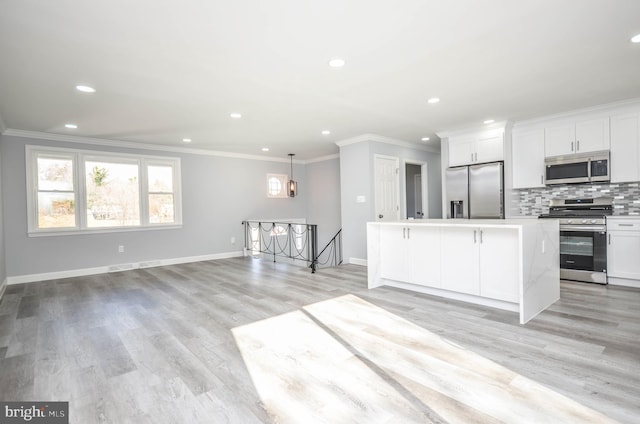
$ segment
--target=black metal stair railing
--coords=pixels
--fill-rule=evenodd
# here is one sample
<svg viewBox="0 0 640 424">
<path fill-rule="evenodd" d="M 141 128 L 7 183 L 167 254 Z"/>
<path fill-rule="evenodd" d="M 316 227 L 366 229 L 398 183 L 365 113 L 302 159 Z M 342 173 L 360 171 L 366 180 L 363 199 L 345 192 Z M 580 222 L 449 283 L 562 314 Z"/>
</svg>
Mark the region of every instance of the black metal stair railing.
<svg viewBox="0 0 640 424">
<path fill-rule="evenodd" d="M 320 252 L 316 258 L 317 262 L 317 266 L 323 266 L 328 264 L 330 266 L 336 266 L 342 264 L 343 261 L 342 256 L 342 237 L 341 233 L 342 229 L 340 229 L 325 246 Z"/>
<path fill-rule="evenodd" d="M 260 254 L 272 256 L 275 263 L 277 257 L 281 257 L 306 261 L 314 274 L 318 266 L 329 264 L 333 266 L 342 263 L 342 249 L 341 230 L 330 240 L 320 253 L 318 253 L 317 225 L 300 223 L 286 222 L 243 221 L 245 244 L 245 251 L 249 254 L 256 255 Z"/>
</svg>

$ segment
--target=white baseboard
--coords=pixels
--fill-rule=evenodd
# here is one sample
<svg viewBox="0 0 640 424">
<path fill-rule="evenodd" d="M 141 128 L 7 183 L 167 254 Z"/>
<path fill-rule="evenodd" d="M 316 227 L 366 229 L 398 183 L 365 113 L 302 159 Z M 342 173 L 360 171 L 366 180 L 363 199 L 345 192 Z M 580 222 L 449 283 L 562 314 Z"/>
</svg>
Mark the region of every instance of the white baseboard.
<svg viewBox="0 0 640 424">
<path fill-rule="evenodd" d="M 349 264 L 351 264 L 363 266 L 367 266 L 367 259 L 356 258 L 350 257 L 348 261 Z"/>
<path fill-rule="evenodd" d="M 621 286 L 627 287 L 640 288 L 640 282 L 639 280 L 620 278 L 608 277 L 608 284 L 612 285 Z"/>
<path fill-rule="evenodd" d="M 222 253 L 197 256 L 144 261 L 132 263 L 119 264 L 115 264 L 99 267 L 70 270 L 7 277 L 4 284 L 17 284 L 58 279 L 100 274 L 129 270 L 179 264 L 230 258 L 243 256 L 242 250 Z"/>
</svg>

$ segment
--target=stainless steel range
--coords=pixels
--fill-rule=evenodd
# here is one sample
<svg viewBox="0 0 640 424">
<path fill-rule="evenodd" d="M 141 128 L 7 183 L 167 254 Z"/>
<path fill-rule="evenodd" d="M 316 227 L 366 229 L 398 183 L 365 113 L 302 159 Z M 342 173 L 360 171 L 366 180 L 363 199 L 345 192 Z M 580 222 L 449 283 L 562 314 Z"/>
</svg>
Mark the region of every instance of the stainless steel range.
<svg viewBox="0 0 640 424">
<path fill-rule="evenodd" d="M 555 199 L 550 201 L 549 214 L 540 215 L 540 218 L 555 218 L 560 220 L 560 275 L 561 279 L 573 280 L 592 283 L 607 284 L 607 278 L 606 271 L 607 267 L 606 216 L 611 215 L 613 209 L 612 198 L 597 198 L 593 199 Z"/>
</svg>

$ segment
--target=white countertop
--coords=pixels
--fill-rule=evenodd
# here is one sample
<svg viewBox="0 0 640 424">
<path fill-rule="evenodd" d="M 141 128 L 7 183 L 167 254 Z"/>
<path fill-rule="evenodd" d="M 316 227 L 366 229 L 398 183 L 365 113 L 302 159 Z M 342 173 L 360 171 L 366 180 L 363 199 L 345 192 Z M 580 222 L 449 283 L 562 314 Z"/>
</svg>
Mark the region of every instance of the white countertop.
<svg viewBox="0 0 640 424">
<path fill-rule="evenodd" d="M 541 225 L 546 222 L 552 223 L 557 223 L 557 220 L 542 220 L 526 218 L 512 218 L 508 219 L 429 219 L 407 220 L 402 220 L 387 222 L 369 222 L 369 224 L 390 225 L 404 226 L 408 225 L 427 226 L 452 227 L 461 227 L 510 228 L 520 228 L 524 226 L 530 226 Z"/>
</svg>

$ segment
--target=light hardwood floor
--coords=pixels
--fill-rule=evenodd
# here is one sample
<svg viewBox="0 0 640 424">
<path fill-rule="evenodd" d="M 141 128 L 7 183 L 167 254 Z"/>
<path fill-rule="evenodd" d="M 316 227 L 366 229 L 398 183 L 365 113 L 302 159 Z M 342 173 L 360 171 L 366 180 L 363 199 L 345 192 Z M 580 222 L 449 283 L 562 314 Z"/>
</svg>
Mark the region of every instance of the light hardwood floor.
<svg viewBox="0 0 640 424">
<path fill-rule="evenodd" d="M 8 286 L 0 304 L 0 400 L 69 400 L 71 423 L 136 423 L 379 422 L 558 422 L 559 417 L 575 422 L 602 422 L 606 417 L 625 423 L 637 423 L 640 415 L 640 289 L 562 282 L 560 301 L 524 326 L 518 324 L 517 314 L 386 287 L 366 289 L 366 268 L 346 265 L 312 274 L 305 268 L 245 258 L 238 258 Z"/>
</svg>

